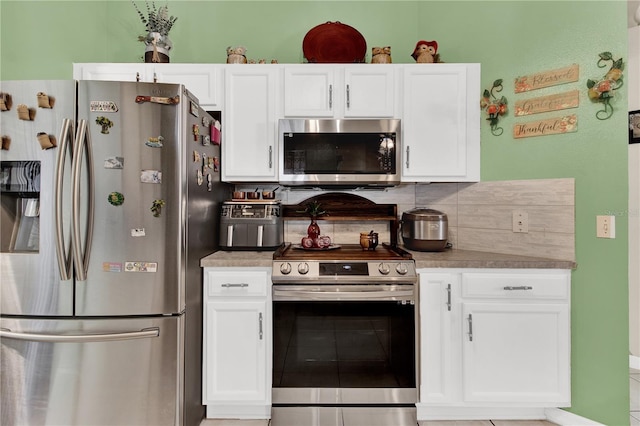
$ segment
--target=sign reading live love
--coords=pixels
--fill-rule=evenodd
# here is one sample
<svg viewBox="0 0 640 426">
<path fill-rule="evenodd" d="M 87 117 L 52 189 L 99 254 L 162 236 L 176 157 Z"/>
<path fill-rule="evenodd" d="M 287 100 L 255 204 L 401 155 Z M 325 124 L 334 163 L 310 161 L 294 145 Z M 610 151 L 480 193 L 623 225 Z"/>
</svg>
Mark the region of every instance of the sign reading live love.
<svg viewBox="0 0 640 426">
<path fill-rule="evenodd" d="M 516 117 L 579 107 L 579 90 L 573 90 L 567 92 L 516 101 L 514 114 Z M 515 93 L 521 93 L 557 85 L 578 81 L 579 75 L 579 68 L 577 64 L 566 67 L 515 78 Z M 577 132 L 577 116 L 574 114 L 513 125 L 513 138 L 519 138 Z"/>
</svg>

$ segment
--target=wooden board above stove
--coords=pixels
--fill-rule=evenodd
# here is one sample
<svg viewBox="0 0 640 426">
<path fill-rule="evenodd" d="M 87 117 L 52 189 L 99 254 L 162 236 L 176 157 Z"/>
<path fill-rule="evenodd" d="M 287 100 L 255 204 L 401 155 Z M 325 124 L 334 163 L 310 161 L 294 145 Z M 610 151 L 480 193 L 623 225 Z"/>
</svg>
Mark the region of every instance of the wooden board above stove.
<svg viewBox="0 0 640 426">
<path fill-rule="evenodd" d="M 336 221 L 390 221 L 390 242 L 394 247 L 397 243 L 397 234 L 399 225 L 396 204 L 379 204 L 358 195 L 346 193 L 333 193 L 323 193 L 305 200 L 298 204 L 282 205 L 282 218 L 285 220 L 298 220 L 311 218 L 305 210 L 310 203 L 316 202 L 320 203 L 321 207 L 326 213 L 316 218 L 317 220 Z"/>
<path fill-rule="evenodd" d="M 318 202 L 326 213 L 316 219 L 321 220 L 397 220 L 397 204 L 378 204 L 372 201 L 357 195 L 346 193 L 324 193 L 310 198 L 298 204 L 286 205 L 282 205 L 283 219 L 293 219 L 310 218 L 309 214 L 304 211 L 307 205 L 313 202 Z"/>
</svg>

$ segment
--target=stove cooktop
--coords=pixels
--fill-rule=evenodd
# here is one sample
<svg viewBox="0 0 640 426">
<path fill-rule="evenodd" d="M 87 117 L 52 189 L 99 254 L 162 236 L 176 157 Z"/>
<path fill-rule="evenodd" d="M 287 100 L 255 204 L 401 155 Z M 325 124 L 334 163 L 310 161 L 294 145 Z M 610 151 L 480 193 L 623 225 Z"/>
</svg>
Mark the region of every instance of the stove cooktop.
<svg viewBox="0 0 640 426">
<path fill-rule="evenodd" d="M 304 249 L 296 245 L 289 243 L 285 243 L 274 252 L 273 260 L 330 260 L 334 261 L 347 260 L 401 260 L 412 261 L 413 257 L 410 253 L 400 248 L 389 245 L 385 243 L 377 246 L 375 250 L 363 250 L 359 244 L 341 244 L 336 248 L 331 248 L 323 250 L 317 249 Z"/>
</svg>

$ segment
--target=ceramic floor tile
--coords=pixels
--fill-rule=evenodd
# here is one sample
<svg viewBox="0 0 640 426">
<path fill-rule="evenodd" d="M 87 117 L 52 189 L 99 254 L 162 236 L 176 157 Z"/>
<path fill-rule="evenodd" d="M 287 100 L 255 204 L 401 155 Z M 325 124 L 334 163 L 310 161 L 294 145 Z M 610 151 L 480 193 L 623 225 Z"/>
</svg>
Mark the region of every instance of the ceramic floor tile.
<svg viewBox="0 0 640 426">
<path fill-rule="evenodd" d="M 418 422 L 418 426 L 492 426 L 491 421 L 485 420 L 475 420 L 473 421 L 422 421 Z"/>
<path fill-rule="evenodd" d="M 200 426 L 268 426 L 270 421 L 267 419 L 240 420 L 234 419 L 204 419 L 200 424 Z"/>
</svg>

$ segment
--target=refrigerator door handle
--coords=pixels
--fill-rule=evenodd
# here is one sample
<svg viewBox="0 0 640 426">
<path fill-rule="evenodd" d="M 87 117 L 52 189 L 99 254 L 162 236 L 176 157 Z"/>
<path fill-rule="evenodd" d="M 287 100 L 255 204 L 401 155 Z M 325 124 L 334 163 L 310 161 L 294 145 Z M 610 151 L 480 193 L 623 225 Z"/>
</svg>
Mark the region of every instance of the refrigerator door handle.
<svg viewBox="0 0 640 426">
<path fill-rule="evenodd" d="M 97 334 L 62 335 L 14 332 L 5 328 L 0 329 L 0 337 L 9 339 L 31 341 L 54 343 L 76 343 L 103 342 L 123 340 L 140 339 L 158 337 L 160 333 L 158 326 L 137 331 L 115 333 Z"/>
<path fill-rule="evenodd" d="M 94 196 L 94 187 L 95 183 L 94 174 L 94 166 L 91 139 L 90 134 L 87 129 L 87 121 L 84 119 L 79 120 L 74 149 L 74 157 L 72 169 L 72 180 L 73 194 L 72 198 L 73 248 L 73 255 L 77 270 L 77 277 L 79 281 L 83 281 L 87 279 L 87 273 L 90 256 L 93 232 L 95 203 Z M 87 219 L 85 232 L 84 253 L 82 251 L 80 209 L 82 160 L 86 150 L 87 164 L 88 185 L 87 192 Z"/>
<path fill-rule="evenodd" d="M 55 226 L 55 236 L 58 264 L 61 280 L 69 280 L 71 276 L 72 261 L 71 260 L 71 248 L 66 248 L 65 243 L 63 223 L 63 198 L 64 168 L 67 156 L 72 156 L 72 150 L 74 141 L 73 125 L 71 119 L 65 118 L 63 121 L 59 139 L 60 145 L 56 161 L 54 194 L 55 200 L 55 216 L 54 220 Z"/>
</svg>

